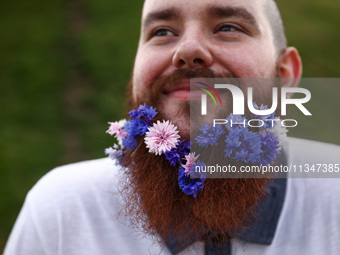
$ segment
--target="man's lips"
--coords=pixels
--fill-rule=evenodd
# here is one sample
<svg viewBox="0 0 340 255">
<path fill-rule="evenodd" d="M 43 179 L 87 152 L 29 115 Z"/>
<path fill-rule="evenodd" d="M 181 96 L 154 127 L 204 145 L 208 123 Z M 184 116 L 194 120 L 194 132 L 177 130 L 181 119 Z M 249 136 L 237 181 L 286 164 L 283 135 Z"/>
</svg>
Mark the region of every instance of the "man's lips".
<svg viewBox="0 0 340 255">
<path fill-rule="evenodd" d="M 198 99 L 201 97 L 202 91 L 195 89 L 191 88 L 190 85 L 190 80 L 183 80 L 164 90 L 164 94 L 168 97 L 172 99 L 190 101 L 188 100 Z"/>
</svg>

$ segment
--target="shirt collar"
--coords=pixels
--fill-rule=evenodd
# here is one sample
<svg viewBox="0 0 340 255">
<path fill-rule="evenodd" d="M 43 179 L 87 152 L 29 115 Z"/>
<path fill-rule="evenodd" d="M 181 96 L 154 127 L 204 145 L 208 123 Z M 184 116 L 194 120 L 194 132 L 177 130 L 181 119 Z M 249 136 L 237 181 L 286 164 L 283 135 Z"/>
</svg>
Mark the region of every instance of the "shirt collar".
<svg viewBox="0 0 340 255">
<path fill-rule="evenodd" d="M 241 239 L 248 242 L 267 245 L 271 244 L 274 238 L 279 219 L 283 206 L 286 190 L 287 178 L 281 178 L 279 179 L 275 179 L 269 183 L 266 189 L 266 197 L 259 202 L 258 209 L 255 213 L 256 222 L 239 232 L 236 236 Z"/>
</svg>

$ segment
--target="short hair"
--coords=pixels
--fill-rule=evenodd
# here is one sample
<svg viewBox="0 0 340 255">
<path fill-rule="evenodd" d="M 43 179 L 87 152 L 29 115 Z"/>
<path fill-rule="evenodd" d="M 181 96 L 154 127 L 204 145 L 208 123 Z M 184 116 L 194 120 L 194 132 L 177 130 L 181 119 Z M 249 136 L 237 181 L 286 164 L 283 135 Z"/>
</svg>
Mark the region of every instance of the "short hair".
<svg viewBox="0 0 340 255">
<path fill-rule="evenodd" d="M 280 56 L 282 52 L 286 49 L 287 45 L 287 41 L 284 27 L 281 14 L 279 9 L 275 0 L 266 0 L 265 3 L 265 12 L 267 16 L 272 30 L 273 36 L 273 42 L 276 49 L 277 55 Z"/>
</svg>

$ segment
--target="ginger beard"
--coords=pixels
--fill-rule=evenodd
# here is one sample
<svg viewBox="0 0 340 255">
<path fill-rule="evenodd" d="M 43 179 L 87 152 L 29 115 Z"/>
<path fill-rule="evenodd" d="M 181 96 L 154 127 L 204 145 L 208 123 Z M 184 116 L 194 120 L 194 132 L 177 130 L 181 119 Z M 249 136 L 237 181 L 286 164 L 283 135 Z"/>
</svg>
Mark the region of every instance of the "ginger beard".
<svg viewBox="0 0 340 255">
<path fill-rule="evenodd" d="M 163 155 L 157 156 L 149 152 L 145 146 L 143 135 L 138 142 L 139 146 L 136 151 L 125 151 L 123 162 L 124 168 L 121 191 L 124 202 L 123 214 L 128 218 L 133 227 L 140 229 L 143 233 L 152 235 L 160 242 L 175 236 L 183 244 L 189 244 L 191 240 L 202 241 L 212 238 L 222 241 L 231 239 L 241 228 L 253 222 L 257 203 L 265 196 L 264 190 L 269 179 L 244 178 L 234 179 L 206 179 L 203 190 L 196 197 L 185 195 L 178 185 L 178 170 L 180 166 L 172 167 Z M 207 68 L 203 68 L 192 71 L 178 70 L 168 76 L 160 77 L 152 86 L 148 94 L 134 101 L 130 96 L 131 110 L 145 103 L 157 108 L 156 120 L 170 119 L 174 124 L 185 129 L 189 127 L 190 107 L 189 102 L 183 102 L 176 105 L 175 109 L 177 113 L 175 119 L 168 116 L 175 116 L 164 110 L 163 97 L 162 92 L 165 86 L 172 86 L 182 79 L 198 77 L 231 77 L 231 75 L 217 74 Z M 187 132 L 180 132 L 182 138 L 188 138 Z M 225 164 L 237 165 L 236 162 L 230 161 Z M 130 86 L 130 95 L 132 95 Z"/>
</svg>

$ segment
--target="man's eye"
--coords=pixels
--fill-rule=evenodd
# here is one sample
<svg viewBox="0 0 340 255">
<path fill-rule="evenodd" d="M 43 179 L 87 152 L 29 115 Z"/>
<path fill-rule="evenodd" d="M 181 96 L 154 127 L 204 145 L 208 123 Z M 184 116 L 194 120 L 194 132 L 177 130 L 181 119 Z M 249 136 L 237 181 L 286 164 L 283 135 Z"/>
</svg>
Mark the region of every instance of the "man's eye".
<svg viewBox="0 0 340 255">
<path fill-rule="evenodd" d="M 171 31 L 168 29 L 161 28 L 163 29 L 158 29 L 153 32 L 153 36 L 174 36 L 175 34 Z"/>
<path fill-rule="evenodd" d="M 218 32 L 222 31 L 223 32 L 230 32 L 239 31 L 241 30 L 236 27 L 236 26 L 228 24 L 222 24 L 224 25 L 220 25 L 217 30 L 218 30 Z"/>
</svg>

